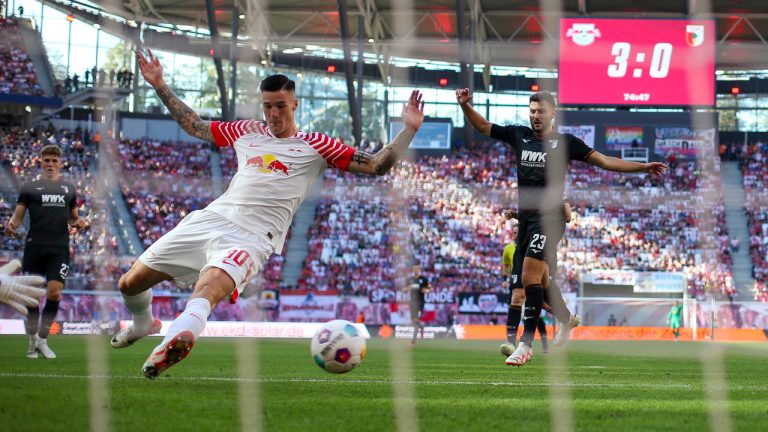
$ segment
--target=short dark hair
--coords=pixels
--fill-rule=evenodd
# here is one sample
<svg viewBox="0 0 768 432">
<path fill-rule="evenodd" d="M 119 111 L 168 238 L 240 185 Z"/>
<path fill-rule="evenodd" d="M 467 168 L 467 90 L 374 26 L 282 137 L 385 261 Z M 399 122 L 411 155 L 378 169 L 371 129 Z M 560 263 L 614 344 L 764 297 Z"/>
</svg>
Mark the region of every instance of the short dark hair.
<svg viewBox="0 0 768 432">
<path fill-rule="evenodd" d="M 280 74 L 276 74 L 268 77 L 263 80 L 260 85 L 260 92 L 276 92 L 281 90 L 294 91 L 295 93 L 295 82 L 284 75 Z"/>
<path fill-rule="evenodd" d="M 540 103 L 545 102 L 550 104 L 553 108 L 557 108 L 557 104 L 554 97 L 550 92 L 546 91 L 542 91 L 532 94 L 529 99 L 529 103 L 534 102 L 538 102 Z"/>
<path fill-rule="evenodd" d="M 60 159 L 62 155 L 62 151 L 59 146 L 52 144 L 51 144 L 44 146 L 41 150 L 40 155 L 41 153 L 41 157 L 47 155 L 53 155 L 59 157 Z"/>
</svg>

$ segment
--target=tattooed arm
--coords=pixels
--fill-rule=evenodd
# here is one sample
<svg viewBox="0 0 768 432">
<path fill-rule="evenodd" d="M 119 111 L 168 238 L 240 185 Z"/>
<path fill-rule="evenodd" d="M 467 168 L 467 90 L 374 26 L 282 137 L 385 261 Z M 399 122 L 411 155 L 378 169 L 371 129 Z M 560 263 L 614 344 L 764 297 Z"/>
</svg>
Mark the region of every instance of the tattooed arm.
<svg viewBox="0 0 768 432">
<path fill-rule="evenodd" d="M 404 127 L 391 143 L 385 146 L 379 151 L 372 155 L 368 153 L 360 151 L 356 151 L 348 167 L 348 171 L 381 176 L 386 174 L 403 155 L 408 148 L 416 133 L 423 123 L 424 113 L 424 103 L 422 100 L 422 94 L 418 91 L 414 89 L 408 102 L 403 106 L 402 118 L 404 122 Z"/>
<path fill-rule="evenodd" d="M 144 56 L 141 50 L 137 50 L 140 71 L 145 80 L 149 84 L 154 88 L 158 96 L 182 129 L 190 135 L 206 141 L 213 141 L 213 136 L 211 130 L 211 122 L 201 119 L 199 115 L 176 96 L 170 88 L 164 83 L 162 67 L 157 57 L 148 49 L 148 58 Z"/>
</svg>

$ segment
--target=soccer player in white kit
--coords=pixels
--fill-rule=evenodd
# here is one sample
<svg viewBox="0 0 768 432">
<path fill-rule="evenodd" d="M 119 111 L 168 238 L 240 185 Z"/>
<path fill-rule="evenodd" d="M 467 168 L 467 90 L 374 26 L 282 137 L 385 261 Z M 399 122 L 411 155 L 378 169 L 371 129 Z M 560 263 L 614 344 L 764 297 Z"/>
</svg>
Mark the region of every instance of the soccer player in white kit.
<svg viewBox="0 0 768 432">
<path fill-rule="evenodd" d="M 292 218 L 313 184 L 327 167 L 373 175 L 385 175 L 405 152 L 424 119 L 422 94 L 415 90 L 403 108 L 402 116 L 405 126 L 393 141 L 375 154 L 368 154 L 344 145 L 321 133 L 306 133 L 298 130 L 293 116 L 299 104 L 295 94 L 295 83 L 283 75 L 273 75 L 264 79 L 260 85 L 265 122 L 250 120 L 228 122 L 206 121 L 180 100 L 163 81 L 162 66 L 149 49 L 146 56 L 137 50 L 141 75 L 154 89 L 174 118 L 187 133 L 200 139 L 214 142 L 218 147 L 233 147 L 237 155 L 238 170 L 226 192 L 202 210 L 192 212 L 176 227 L 148 248 L 120 279 L 118 285 L 126 307 L 133 315 L 133 323 L 117 332 L 110 342 L 114 348 L 125 348 L 143 337 L 160 331 L 160 321 L 153 318 L 151 306 L 152 296 L 151 287 L 167 279 L 186 285 L 194 284 L 194 290 L 183 313 L 174 320 L 162 342 L 152 351 L 143 367 L 144 376 L 154 378 L 187 356 L 204 327 L 211 310 L 221 300 L 228 297 L 234 302 L 250 278 L 259 271 L 270 254 L 281 251 Z"/>
</svg>

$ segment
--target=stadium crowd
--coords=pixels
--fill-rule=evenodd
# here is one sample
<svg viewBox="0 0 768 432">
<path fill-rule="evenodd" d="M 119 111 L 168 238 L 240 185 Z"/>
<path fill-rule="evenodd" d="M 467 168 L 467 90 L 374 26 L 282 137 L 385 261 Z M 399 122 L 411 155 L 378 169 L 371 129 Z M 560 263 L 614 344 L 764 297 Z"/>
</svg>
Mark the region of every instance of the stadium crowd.
<svg viewBox="0 0 768 432">
<path fill-rule="evenodd" d="M 121 140 L 117 147 L 121 165 L 121 188 L 129 210 L 133 217 L 137 232 L 145 248 L 150 245 L 175 226 L 190 212 L 205 207 L 213 198 L 211 183 L 210 158 L 210 147 L 207 143 L 146 140 Z"/>
<path fill-rule="evenodd" d="M 742 169 L 746 198 L 745 209 L 748 221 L 749 241 L 750 254 L 752 258 L 756 297 L 759 301 L 768 302 L 768 153 L 768 142 L 758 141 L 747 145 L 740 161 Z"/>
<path fill-rule="evenodd" d="M 19 27 L 18 20 L 14 17 L 0 17 L 0 94 L 19 94 L 40 96 L 44 93 L 37 79 L 33 62 L 24 49 L 24 45 Z"/>
<path fill-rule="evenodd" d="M 327 169 L 315 221 L 308 233 L 308 250 L 297 288 L 334 289 L 347 296 L 367 296 L 374 290 L 402 290 L 411 265 L 418 264 L 436 292 L 501 292 L 500 254 L 514 223 L 504 221 L 500 211 L 516 203 L 515 160 L 506 146 L 491 142 L 481 142 L 460 148 L 446 156 L 425 156 L 399 164 L 390 176 L 371 178 Z M 577 290 L 581 273 L 596 269 L 620 269 L 685 272 L 689 282 L 689 294 L 696 296 L 712 293 L 733 294 L 730 267 L 730 253 L 718 176 L 720 164 L 702 159 L 698 161 L 671 160 L 671 174 L 663 177 L 609 173 L 578 163 L 572 164 L 567 182 L 575 214 L 560 248 L 559 282 L 564 292 Z M 172 228 L 189 212 L 206 206 L 213 198 L 209 146 L 205 144 L 144 140 L 121 140 L 115 144 L 121 189 L 141 240 L 146 247 Z M 78 185 L 82 208 L 96 223 L 72 243 L 76 251 L 70 287 L 89 290 L 112 288 L 134 258 L 113 256 L 119 240 L 110 233 L 106 207 L 97 200 L 93 178 L 98 162 L 93 141 L 86 131 L 39 129 L 0 133 L 0 151 L 10 171 L 22 183 L 37 174 L 37 152 L 47 142 L 57 142 L 66 153 L 63 175 Z M 284 256 L 272 255 L 253 288 L 279 290 Z M 745 164 L 745 187 L 762 192 L 767 170 L 765 158 L 752 151 L 754 161 Z M 761 228 L 751 239 L 753 258 L 765 257 L 766 213 L 754 212 L 751 229 Z M 221 149 L 221 165 L 225 189 L 238 167 L 232 149 Z M 221 319 L 242 317 L 241 307 L 222 306 Z M 0 211 L 6 215 L 12 210 L 14 197 L 0 195 Z M 22 245 L 18 239 L 4 239 L 2 248 L 18 253 Z M 172 301 L 156 307 L 162 316 L 178 313 Z M 168 283 L 159 290 L 167 294 L 185 291 Z M 764 288 L 766 260 L 755 271 Z M 448 309 L 436 315 L 439 323 L 450 318 L 452 313 Z M 99 251 L 111 252 L 99 257 Z M 113 312 L 122 317 L 125 311 Z"/>
<path fill-rule="evenodd" d="M 412 259 L 430 279 L 435 290 L 501 292 L 500 254 L 512 225 L 500 219 L 500 210 L 514 205 L 516 185 L 509 175 L 514 169 L 514 160 L 505 147 L 490 143 L 479 143 L 461 149 L 449 156 L 423 156 L 416 161 L 404 162 L 392 176 L 373 179 L 332 171 L 326 172 L 322 198 L 309 237 L 309 251 L 298 288 L 336 289 L 345 294 L 364 295 L 374 289 L 395 290 L 402 289 L 408 263 L 398 264 L 398 254 Z M 702 296 L 706 293 L 729 297 L 735 294 L 730 267 L 730 242 L 726 231 L 718 161 L 705 159 L 694 161 L 671 159 L 671 175 L 656 178 L 643 174 L 630 175 L 604 172 L 580 163 L 572 164 L 567 182 L 574 209 L 574 218 L 560 247 L 559 281 L 564 291 L 576 291 L 582 273 L 598 269 L 683 272 L 687 276 L 689 295 Z"/>
<path fill-rule="evenodd" d="M 683 272 L 688 279 L 688 295 L 700 297 L 706 294 L 719 294 L 729 298 L 735 295 L 731 269 L 730 241 L 725 224 L 725 212 L 720 181 L 720 165 L 717 159 L 701 158 L 697 160 L 669 160 L 671 174 L 661 177 L 607 172 L 581 164 L 572 164 L 570 171 L 570 198 L 574 206 L 574 219 L 568 226 L 563 247 L 560 251 L 562 284 L 567 292 L 578 289 L 580 273 L 596 269 L 628 269 L 640 271 L 658 271 Z"/>
</svg>

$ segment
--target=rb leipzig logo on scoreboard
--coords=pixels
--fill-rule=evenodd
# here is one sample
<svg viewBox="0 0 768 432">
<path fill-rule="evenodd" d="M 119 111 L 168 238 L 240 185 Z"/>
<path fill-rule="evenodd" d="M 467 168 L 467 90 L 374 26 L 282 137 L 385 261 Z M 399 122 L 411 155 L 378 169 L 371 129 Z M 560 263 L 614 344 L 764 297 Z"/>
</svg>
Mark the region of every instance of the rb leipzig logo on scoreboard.
<svg viewBox="0 0 768 432">
<path fill-rule="evenodd" d="M 567 30 L 566 37 L 572 39 L 574 43 L 580 46 L 590 46 L 595 40 L 595 38 L 601 37 L 601 33 L 594 23 L 575 23 Z"/>
<path fill-rule="evenodd" d="M 687 25 L 685 38 L 688 45 L 692 47 L 697 47 L 703 44 L 704 40 L 705 27 L 702 25 Z"/>
</svg>

